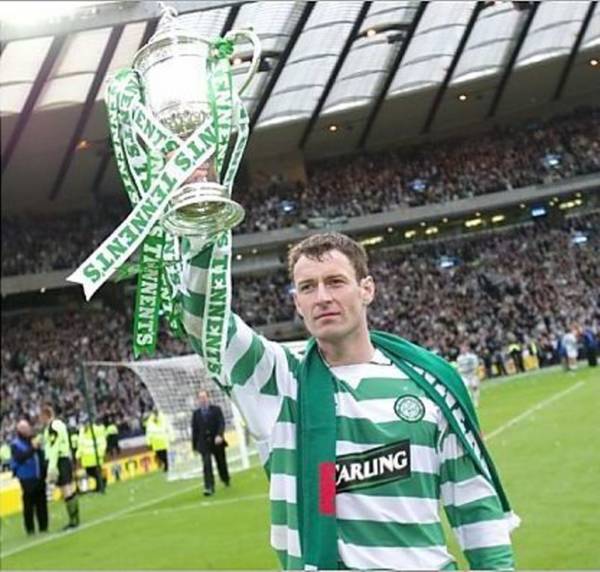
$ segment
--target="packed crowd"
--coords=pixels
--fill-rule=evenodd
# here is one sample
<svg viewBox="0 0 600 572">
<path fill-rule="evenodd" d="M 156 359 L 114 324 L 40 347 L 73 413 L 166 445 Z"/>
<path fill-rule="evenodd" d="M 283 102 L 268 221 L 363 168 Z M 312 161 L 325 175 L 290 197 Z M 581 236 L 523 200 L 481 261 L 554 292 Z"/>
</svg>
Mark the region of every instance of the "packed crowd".
<svg viewBox="0 0 600 572">
<path fill-rule="evenodd" d="M 21 416 L 36 420 L 43 402 L 49 401 L 55 404 L 70 427 L 77 427 L 88 414 L 85 392 L 91 397 L 97 418 L 116 423 L 121 434 L 140 434 L 142 421 L 152 409 L 153 401 L 149 391 L 130 370 L 124 367 L 109 367 L 87 366 L 84 372 L 87 386 L 84 392 L 82 373 L 79 367 L 81 363 L 94 361 L 113 362 L 133 361 L 132 332 L 134 299 L 132 295 L 124 297 L 121 308 L 95 304 L 76 309 L 61 309 L 51 313 L 35 314 L 3 314 L 2 332 L 0 396 L 0 437 L 13 427 Z M 165 326 L 160 329 L 154 358 L 190 354 L 192 350 L 184 339 L 172 336 Z"/>
<path fill-rule="evenodd" d="M 516 128 L 503 128 L 475 137 L 429 144 L 394 152 L 347 157 L 309 165 L 307 184 L 275 180 L 265 186 L 235 191 L 246 210 L 246 217 L 235 233 L 259 232 L 296 225 L 307 226 L 322 224 L 325 219 L 340 219 L 397 209 L 447 201 L 536 184 L 543 184 L 584 174 L 600 171 L 600 108 L 586 108 L 543 122 L 536 122 Z M 77 213 L 56 219 L 8 219 L 2 221 L 2 276 L 77 267 L 127 215 L 127 206 L 123 204 L 99 207 L 92 213 Z"/>
<path fill-rule="evenodd" d="M 371 327 L 394 332 L 450 358 L 454 357 L 461 342 L 469 342 L 480 356 L 495 355 L 513 340 L 523 343 L 533 339 L 544 353 L 542 361 L 555 362 L 558 338 L 574 323 L 585 325 L 600 325 L 600 268 L 597 262 L 597 253 L 600 249 L 600 216 L 596 214 L 572 219 L 562 228 L 553 228 L 543 223 L 536 223 L 506 232 L 425 244 L 408 249 L 373 252 L 370 266 L 377 288 L 376 300 L 371 313 Z M 243 294 L 238 300 L 238 311 L 243 319 L 255 326 L 294 318 L 294 308 L 287 275 L 282 271 L 273 276 L 239 278 L 236 285 Z M 578 231 L 588 238 L 585 243 L 572 242 Z"/>
<path fill-rule="evenodd" d="M 459 140 L 449 140 L 392 152 L 343 158 L 317 163 L 309 167 L 308 185 L 275 182 L 264 188 L 251 190 L 252 206 L 241 226 L 242 232 L 255 232 L 302 224 L 310 224 L 311 219 L 351 217 L 471 197 L 531 185 L 544 184 L 600 170 L 600 108 L 582 110 L 544 122 L 535 122 L 516 128 L 498 128 L 485 134 Z"/>
<path fill-rule="evenodd" d="M 125 205 L 113 206 L 102 204 L 92 212 L 81 211 L 50 218 L 35 218 L 7 217 L 2 219 L 2 260 L 1 267 L 3 276 L 38 273 L 75 268 L 113 231 L 127 214 Z"/>
<path fill-rule="evenodd" d="M 535 339 L 542 365 L 557 363 L 559 338 L 573 324 L 598 328 L 600 321 L 600 267 L 597 263 L 597 253 L 600 249 L 600 214 L 592 214 L 570 219 L 560 229 L 539 223 L 487 235 L 428 243 L 405 249 L 372 252 L 370 267 L 378 289 L 371 315 L 371 327 L 397 333 L 453 359 L 461 342 L 470 342 L 479 356 L 488 362 L 504 352 L 512 340 L 524 343 Z M 10 431 L 20 414 L 36 418 L 41 403 L 46 399 L 56 402 L 69 423 L 76 424 L 85 409 L 77 364 L 82 360 L 122 361 L 131 359 L 131 301 L 126 312 L 107 307 L 75 311 L 69 310 L 41 316 L 4 316 L 2 327 L 2 368 L 0 388 L 2 431 Z M 122 432 L 136 432 L 143 416 L 151 408 L 152 400 L 144 386 L 125 368 L 95 369 L 89 386 L 99 415 L 113 417 Z M 234 310 L 252 326 L 295 319 L 290 283 L 285 271 L 273 275 L 241 278 L 234 281 Z M 156 358 L 192 352 L 186 342 L 161 332 Z M 574 243 L 574 236 L 587 236 L 587 242 Z"/>
<path fill-rule="evenodd" d="M 65 310 L 37 317 L 33 315 L 3 316 L 1 361 L 0 412 L 3 431 L 12 428 L 21 415 L 36 420 L 43 402 L 48 401 L 55 403 L 69 426 L 76 428 L 87 414 L 87 410 L 79 365 L 83 361 L 99 360 L 106 361 L 132 360 L 131 331 L 131 315 L 105 307 L 85 310 Z M 98 418 L 114 420 L 122 434 L 139 432 L 142 418 L 152 409 L 152 399 L 146 388 L 125 368 L 93 368 L 86 368 L 87 392 L 94 402 Z M 161 332 L 158 356 L 188 353 L 183 342 Z"/>
</svg>

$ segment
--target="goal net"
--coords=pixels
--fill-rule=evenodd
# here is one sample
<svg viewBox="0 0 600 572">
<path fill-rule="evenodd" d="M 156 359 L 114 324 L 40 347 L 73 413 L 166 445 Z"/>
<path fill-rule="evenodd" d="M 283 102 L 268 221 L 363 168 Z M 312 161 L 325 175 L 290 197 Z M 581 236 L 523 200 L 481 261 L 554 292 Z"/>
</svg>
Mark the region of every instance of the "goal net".
<svg viewBox="0 0 600 572">
<path fill-rule="evenodd" d="M 127 362 L 94 361 L 84 362 L 85 383 L 89 386 L 89 393 L 94 395 L 95 414 L 106 415 L 118 401 L 119 409 L 125 409 L 133 419 L 136 415 L 136 408 L 148 411 L 153 403 L 164 415 L 169 425 L 169 480 L 197 477 L 202 474 L 202 458 L 191 449 L 191 419 L 193 410 L 197 407 L 197 395 L 201 389 L 206 390 L 212 403 L 219 405 L 223 411 L 226 425 L 226 439 L 229 445 L 227 455 L 229 468 L 234 471 L 250 467 L 249 457 L 256 452 L 243 420 L 236 407 L 223 391 L 208 377 L 200 357 L 193 354 L 179 357 Z M 281 343 L 300 358 L 306 345 L 306 340 Z M 134 374 L 143 385 L 137 395 L 134 390 L 135 380 L 131 379 Z"/>
<path fill-rule="evenodd" d="M 249 445 L 247 432 L 240 414 L 225 393 L 208 378 L 200 358 L 196 354 L 178 357 L 130 362 L 91 361 L 84 363 L 86 382 L 90 387 L 99 414 L 111 409 L 110 399 L 107 404 L 104 396 L 109 395 L 111 399 L 119 401 L 120 409 L 129 407 L 134 418 L 136 407 L 148 410 L 152 401 L 166 418 L 169 431 L 169 466 L 168 479 L 173 480 L 197 477 L 202 474 L 202 458 L 192 450 L 191 427 L 192 412 L 197 406 L 197 395 L 201 389 L 206 390 L 212 403 L 220 406 L 224 414 L 226 426 L 226 439 L 229 445 L 227 453 L 229 467 L 233 471 L 249 467 L 249 457 L 253 450 Z M 123 367 L 135 374 L 144 385 L 138 396 L 132 390 L 134 383 L 123 383 L 128 374 L 123 374 Z M 144 387 L 151 396 L 145 398 Z M 136 399 L 138 403 L 127 403 Z"/>
</svg>

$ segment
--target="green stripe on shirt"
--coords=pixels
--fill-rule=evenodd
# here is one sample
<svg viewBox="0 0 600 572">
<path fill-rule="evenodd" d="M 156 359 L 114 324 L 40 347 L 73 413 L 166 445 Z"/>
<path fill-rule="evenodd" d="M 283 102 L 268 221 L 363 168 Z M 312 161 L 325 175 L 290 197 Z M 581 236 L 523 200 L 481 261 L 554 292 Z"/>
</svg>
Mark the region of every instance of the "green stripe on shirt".
<svg viewBox="0 0 600 572">
<path fill-rule="evenodd" d="M 411 425 L 409 434 L 406 424 L 402 420 L 377 423 L 367 419 L 360 419 L 342 416 L 338 416 L 337 427 L 337 439 L 349 441 L 359 444 L 369 444 L 378 445 L 396 442 L 410 437 L 411 444 L 416 445 L 432 446 L 437 441 L 438 429 L 437 425 L 426 421 L 422 421 Z"/>
<path fill-rule="evenodd" d="M 244 385 L 252 376 L 257 365 L 265 352 L 265 348 L 263 343 L 258 336 L 253 336 L 251 342 L 250 346 L 243 356 L 238 360 L 233 369 L 231 375 L 231 383 L 239 385 Z"/>
<path fill-rule="evenodd" d="M 490 520 L 497 520 L 503 518 L 502 508 L 498 499 L 496 496 L 489 496 L 457 507 L 453 505 L 446 505 L 445 508 L 450 524 L 454 527 Z"/>
<path fill-rule="evenodd" d="M 407 379 L 407 380 L 396 378 L 376 378 L 363 378 L 359 383 L 357 387 L 354 391 L 354 396 L 357 401 L 363 401 L 375 399 L 395 399 L 405 393 L 410 393 L 414 395 L 422 395 L 424 392 L 417 392 L 413 382 Z"/>
<path fill-rule="evenodd" d="M 456 459 L 449 459 L 444 461 L 441 465 L 440 469 L 441 483 L 443 484 L 447 482 L 460 482 L 468 480 L 480 474 L 470 457 L 464 455 Z"/>
<path fill-rule="evenodd" d="M 515 569 L 515 563 L 511 545 L 502 545 L 483 548 L 471 549 L 465 550 L 464 553 L 470 565 L 470 570 L 503 569 L 501 570 Z"/>
<path fill-rule="evenodd" d="M 297 530 L 298 528 L 298 521 L 297 508 L 296 504 L 288 503 L 286 501 L 276 500 L 271 502 L 271 520 L 273 525 L 286 525 L 290 528 Z"/>
</svg>

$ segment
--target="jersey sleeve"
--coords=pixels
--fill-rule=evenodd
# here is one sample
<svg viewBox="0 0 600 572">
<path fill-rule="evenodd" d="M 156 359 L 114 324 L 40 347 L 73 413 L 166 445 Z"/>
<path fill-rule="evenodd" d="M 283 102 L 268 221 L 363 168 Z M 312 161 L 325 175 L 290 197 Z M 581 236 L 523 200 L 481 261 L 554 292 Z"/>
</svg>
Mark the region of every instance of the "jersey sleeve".
<svg viewBox="0 0 600 572">
<path fill-rule="evenodd" d="M 481 474 L 471 457 L 466 454 L 458 438 L 448 427 L 447 423 L 441 421 L 441 438 L 439 444 L 440 466 L 441 499 L 451 527 L 472 570 L 487 570 L 514 569 L 515 565 L 509 530 L 509 525 L 496 492 L 489 480 Z"/>
<path fill-rule="evenodd" d="M 295 372 L 299 365 L 298 359 L 282 346 L 257 334 L 235 314 L 231 314 L 228 325 L 227 340 L 224 352 L 218 356 L 224 374 L 219 382 L 231 397 L 247 423 L 248 428 L 259 444 L 268 440 L 280 412 L 283 401 L 286 397 L 295 398 L 297 387 Z M 203 331 L 202 324 L 206 299 L 208 269 L 211 253 L 211 246 L 202 250 L 187 263 L 183 272 L 183 325 L 196 352 L 203 358 L 202 341 Z"/>
</svg>

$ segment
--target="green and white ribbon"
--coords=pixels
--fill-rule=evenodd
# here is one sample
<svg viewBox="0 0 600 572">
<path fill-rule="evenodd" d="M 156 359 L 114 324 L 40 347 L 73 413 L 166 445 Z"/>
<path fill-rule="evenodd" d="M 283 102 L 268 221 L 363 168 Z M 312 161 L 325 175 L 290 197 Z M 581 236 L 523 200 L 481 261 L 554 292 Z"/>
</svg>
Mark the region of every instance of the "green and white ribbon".
<svg viewBox="0 0 600 572">
<path fill-rule="evenodd" d="M 83 285 L 86 301 L 113 275 L 119 280 L 138 271 L 138 282 L 134 320 L 134 353 L 136 357 L 145 352 L 151 353 L 156 345 L 159 315 L 164 315 L 175 333 L 180 331 L 180 294 L 182 261 L 178 238 L 165 231 L 158 223 L 174 193 L 196 169 L 214 155 L 223 183 L 230 191 L 248 138 L 248 119 L 238 95 L 233 91 L 229 57 L 234 49 L 230 41 L 218 39 L 213 45 L 213 55 L 208 63 L 209 99 L 213 113 L 185 141 L 160 124 L 145 107 L 137 74 L 129 69 L 120 71 L 110 83 L 107 96 L 109 122 L 117 166 L 133 209 L 131 213 L 103 243 L 66 280 Z M 212 290 L 216 299 L 223 294 L 227 301 L 226 319 L 229 319 L 230 284 L 223 285 L 217 276 L 224 263 L 229 268 L 231 255 L 231 232 L 213 238 L 216 246 L 211 264 Z M 226 172 L 221 173 L 234 122 L 238 127 L 238 135 Z M 214 335 L 219 332 L 220 343 L 224 343 L 225 328 L 221 319 L 211 324 Z M 140 259 L 137 265 L 125 264 L 133 253 L 141 247 Z M 190 249 L 188 244 L 182 244 L 182 250 Z M 173 153 L 169 159 L 164 160 L 168 153 Z"/>
<path fill-rule="evenodd" d="M 222 371 L 220 358 L 225 350 L 227 339 L 227 329 L 231 313 L 231 231 L 222 233 L 214 242 L 207 271 L 206 298 L 202 323 L 202 352 L 207 370 L 216 381 L 221 382 Z M 231 75 L 227 71 L 226 60 L 221 59 L 214 63 L 213 72 L 215 92 L 213 114 L 216 122 L 215 129 L 218 134 L 218 148 L 216 160 L 217 169 L 222 174 L 222 184 L 231 191 L 235 175 L 238 169 L 249 134 L 249 119 L 247 113 L 238 96 L 234 96 L 232 109 L 225 95 L 231 88 Z M 227 145 L 234 125 L 237 131 L 237 139 L 231 154 L 231 158 L 223 175 L 222 171 L 224 167 L 223 162 L 227 152 Z M 197 253 L 202 244 L 194 244 L 191 254 Z"/>
</svg>

